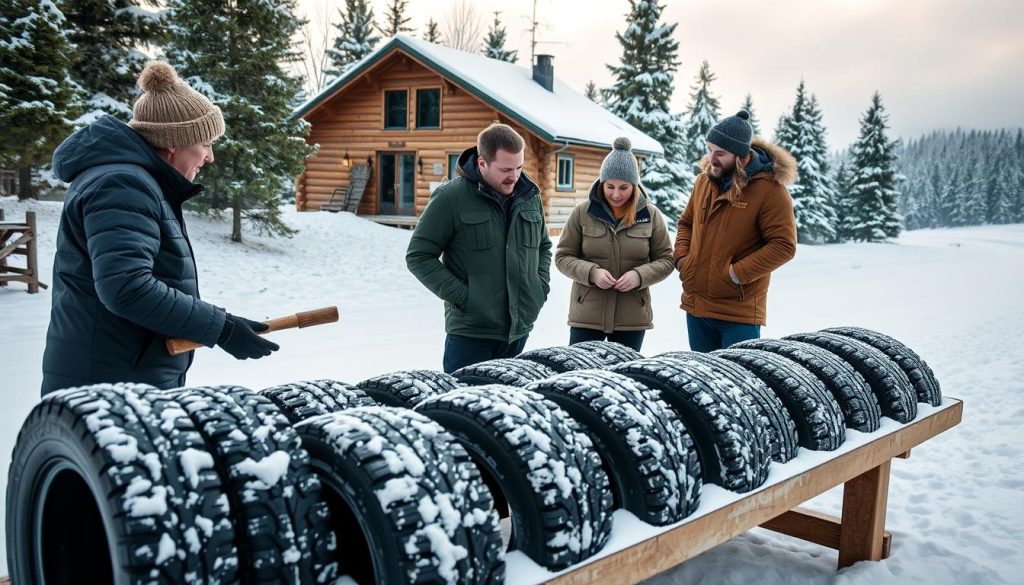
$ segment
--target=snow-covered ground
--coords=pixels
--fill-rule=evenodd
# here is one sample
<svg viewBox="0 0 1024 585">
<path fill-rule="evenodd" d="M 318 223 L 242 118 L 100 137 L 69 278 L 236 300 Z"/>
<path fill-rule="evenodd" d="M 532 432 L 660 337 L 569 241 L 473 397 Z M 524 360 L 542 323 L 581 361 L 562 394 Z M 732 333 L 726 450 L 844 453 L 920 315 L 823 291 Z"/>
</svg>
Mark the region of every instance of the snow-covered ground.
<svg viewBox="0 0 1024 585">
<path fill-rule="evenodd" d="M 1024 354 L 1021 344 L 1024 328 L 1024 225 L 909 232 L 894 243 L 800 247 L 796 259 L 775 274 L 770 295 L 768 337 L 850 323 L 883 331 L 907 343 L 930 363 L 946 394 L 965 400 L 963 424 L 913 450 L 912 458 L 893 462 L 886 527 L 894 533 L 892 557 L 879 563 L 861 563 L 836 573 L 837 552 L 756 528 L 652 580 L 658 583 L 730 584 L 734 583 L 843 584 L 922 583 L 933 585 L 972 583 L 1020 583 L 1024 567 Z M 273 334 L 283 349 L 265 360 L 240 362 L 218 349 L 199 349 L 189 377 L 190 384 L 235 383 L 258 389 L 282 382 L 328 377 L 353 382 L 394 369 L 440 368 L 444 334 L 441 304 L 405 270 L 404 255 L 410 232 L 375 225 L 347 214 L 288 213 L 284 219 L 301 232 L 293 239 L 267 239 L 246 234 L 247 244 L 231 245 L 228 224 L 196 216 L 188 217 L 204 298 L 242 316 L 262 319 L 327 305 L 339 305 L 342 320 L 337 324 Z M 40 367 L 50 303 L 49 291 L 29 296 L 21 284 L 0 288 L 0 401 L 4 406 L 0 421 L 0 491 L 6 492 L 6 471 L 21 422 L 38 398 Z M 679 284 L 673 277 L 653 288 L 656 328 L 648 334 L 644 354 L 687 348 L 683 314 L 678 308 Z M 552 294 L 526 347 L 531 348 L 565 344 L 569 281 L 553 270 Z M 0 199 L 9 220 L 22 218 L 26 210 L 37 211 L 41 234 L 40 257 L 45 283 L 49 281 L 60 204 Z M 833 515 L 840 511 L 841 488 L 812 500 L 807 506 Z M 6 573 L 5 551 L 0 550 L 0 574 Z"/>
</svg>

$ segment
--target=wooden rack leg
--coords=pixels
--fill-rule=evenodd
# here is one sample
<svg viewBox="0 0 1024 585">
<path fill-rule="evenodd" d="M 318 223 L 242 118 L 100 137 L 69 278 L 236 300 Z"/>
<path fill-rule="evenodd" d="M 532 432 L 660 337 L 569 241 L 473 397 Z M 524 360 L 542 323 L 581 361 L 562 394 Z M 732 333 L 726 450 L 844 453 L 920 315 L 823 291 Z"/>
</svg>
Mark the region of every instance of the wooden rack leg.
<svg viewBox="0 0 1024 585">
<path fill-rule="evenodd" d="M 877 561 L 883 559 L 883 539 L 891 459 L 845 483 L 844 488 L 842 516 L 841 522 L 838 567 L 843 568 L 863 560 Z"/>
</svg>

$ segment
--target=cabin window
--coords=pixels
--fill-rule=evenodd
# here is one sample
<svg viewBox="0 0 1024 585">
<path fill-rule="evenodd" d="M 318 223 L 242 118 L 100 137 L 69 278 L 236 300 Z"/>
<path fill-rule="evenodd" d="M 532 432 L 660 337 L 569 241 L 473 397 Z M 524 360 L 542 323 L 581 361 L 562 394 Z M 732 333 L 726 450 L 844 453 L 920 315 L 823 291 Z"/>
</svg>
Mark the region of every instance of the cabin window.
<svg viewBox="0 0 1024 585">
<path fill-rule="evenodd" d="M 389 90 L 384 92 L 384 109 L 385 107 L 384 126 L 385 129 L 407 129 L 408 119 L 407 111 L 408 107 L 407 90 Z"/>
<path fill-rule="evenodd" d="M 431 89 L 418 89 L 416 92 L 416 129 L 439 129 L 441 124 L 441 93 L 439 88 Z"/>
<path fill-rule="evenodd" d="M 574 184 L 574 156 L 560 153 L 557 157 L 557 191 L 575 191 Z"/>
<path fill-rule="evenodd" d="M 457 175 L 458 161 L 460 154 L 448 154 L 448 179 L 453 180 Z"/>
</svg>

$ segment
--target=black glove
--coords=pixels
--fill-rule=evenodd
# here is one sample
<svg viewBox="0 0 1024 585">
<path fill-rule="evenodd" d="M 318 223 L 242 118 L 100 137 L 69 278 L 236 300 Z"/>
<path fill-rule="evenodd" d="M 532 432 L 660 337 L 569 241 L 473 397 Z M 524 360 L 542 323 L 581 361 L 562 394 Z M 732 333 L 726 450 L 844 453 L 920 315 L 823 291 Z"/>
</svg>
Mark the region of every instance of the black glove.
<svg viewBox="0 0 1024 585">
<path fill-rule="evenodd" d="M 266 324 L 227 314 L 225 322 L 216 344 L 236 358 L 242 360 L 250 358 L 255 359 L 267 356 L 279 349 L 278 345 L 259 336 L 256 332 L 265 331 L 270 327 Z"/>
</svg>

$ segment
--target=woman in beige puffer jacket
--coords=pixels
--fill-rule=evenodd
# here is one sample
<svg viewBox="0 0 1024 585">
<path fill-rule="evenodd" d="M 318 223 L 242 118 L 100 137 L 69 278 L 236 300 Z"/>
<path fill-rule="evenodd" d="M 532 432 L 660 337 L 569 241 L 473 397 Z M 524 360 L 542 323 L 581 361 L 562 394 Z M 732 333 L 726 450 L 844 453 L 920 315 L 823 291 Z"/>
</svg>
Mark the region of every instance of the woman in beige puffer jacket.
<svg viewBox="0 0 1024 585">
<path fill-rule="evenodd" d="M 570 344 L 591 340 L 609 340 L 640 350 L 646 329 L 654 327 L 649 287 L 667 277 L 673 270 L 672 246 L 663 216 L 649 200 L 639 184 L 638 168 L 628 138 L 617 138 L 611 153 L 604 159 L 599 179 L 593 184 L 588 198 L 573 209 L 561 234 L 555 256 L 557 269 L 573 280 L 569 314 Z"/>
</svg>

